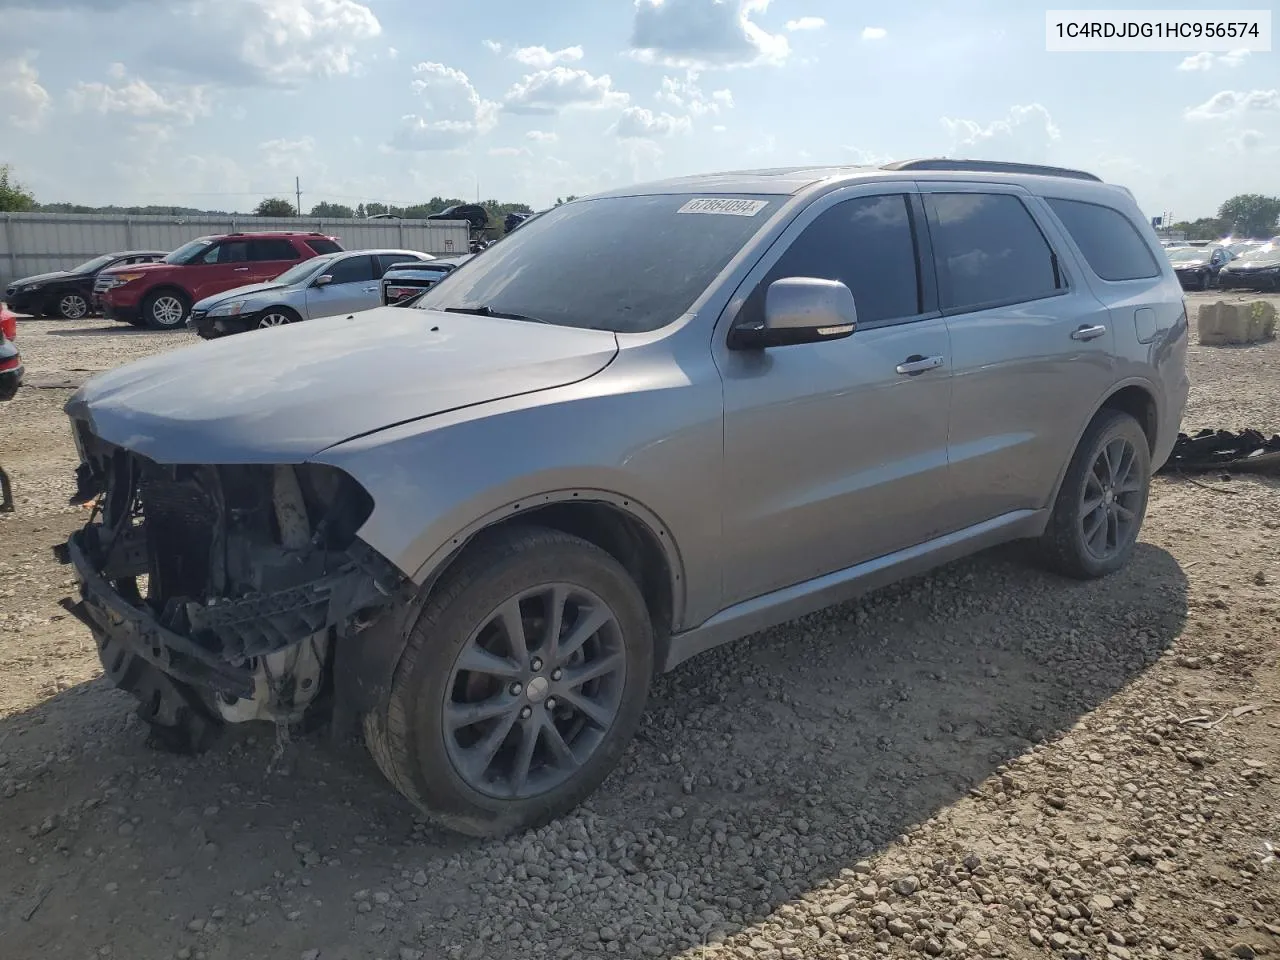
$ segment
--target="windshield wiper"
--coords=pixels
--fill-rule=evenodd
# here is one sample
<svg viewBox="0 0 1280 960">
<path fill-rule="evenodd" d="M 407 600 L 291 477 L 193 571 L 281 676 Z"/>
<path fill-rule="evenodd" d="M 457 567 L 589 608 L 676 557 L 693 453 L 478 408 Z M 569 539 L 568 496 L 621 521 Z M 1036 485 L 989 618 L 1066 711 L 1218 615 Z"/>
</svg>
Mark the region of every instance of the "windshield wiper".
<svg viewBox="0 0 1280 960">
<path fill-rule="evenodd" d="M 449 307 L 443 308 L 443 312 L 464 314 L 496 318 L 539 323 L 549 323 L 549 321 L 539 318 L 513 313 L 495 311 L 487 305 L 473 307 Z"/>
</svg>

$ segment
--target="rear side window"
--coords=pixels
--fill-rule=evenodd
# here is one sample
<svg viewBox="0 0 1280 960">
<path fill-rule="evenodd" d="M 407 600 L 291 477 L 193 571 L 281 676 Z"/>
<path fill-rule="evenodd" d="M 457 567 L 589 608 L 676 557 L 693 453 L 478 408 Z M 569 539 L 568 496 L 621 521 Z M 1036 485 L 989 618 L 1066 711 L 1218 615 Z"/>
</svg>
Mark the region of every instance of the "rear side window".
<svg viewBox="0 0 1280 960">
<path fill-rule="evenodd" d="M 343 259 L 334 263 L 327 271 L 332 277 L 332 285 L 374 280 L 374 257 L 367 255 L 360 255 Z"/>
<path fill-rule="evenodd" d="M 1064 199 L 1046 199 L 1049 205 L 1079 247 L 1090 267 L 1101 279 L 1112 281 L 1155 278 L 1161 273 L 1154 258 L 1134 226 L 1128 219 L 1117 211 L 1098 204 Z"/>
<path fill-rule="evenodd" d="M 384 274 L 395 265 L 405 263 L 418 263 L 422 262 L 419 258 L 409 254 L 400 255 L 390 254 L 382 254 L 377 255 L 378 269 L 379 276 Z"/>
<path fill-rule="evenodd" d="M 1006 194 L 961 193 L 924 195 L 937 267 L 940 302 L 944 310 L 964 311 L 1049 297 L 1063 287 L 1055 255 L 1028 210 L 1018 197 Z"/>
<path fill-rule="evenodd" d="M 315 253 L 320 255 L 339 252 L 343 249 L 341 246 L 332 240 L 325 238 L 308 238 L 305 242 Z"/>
<path fill-rule="evenodd" d="M 748 298 L 739 315 L 739 322 L 752 325 L 763 321 L 764 299 L 768 286 L 776 280 L 794 277 L 807 277 L 841 281 L 853 292 L 860 324 L 915 316 L 921 312 L 915 243 L 906 195 L 895 194 L 850 199 L 839 203 L 817 216 L 799 235 Z"/>
<path fill-rule="evenodd" d="M 299 255 L 293 244 L 289 240 L 281 238 L 265 238 L 252 241 L 251 246 L 252 259 L 256 261 L 270 261 L 299 260 Z"/>
</svg>

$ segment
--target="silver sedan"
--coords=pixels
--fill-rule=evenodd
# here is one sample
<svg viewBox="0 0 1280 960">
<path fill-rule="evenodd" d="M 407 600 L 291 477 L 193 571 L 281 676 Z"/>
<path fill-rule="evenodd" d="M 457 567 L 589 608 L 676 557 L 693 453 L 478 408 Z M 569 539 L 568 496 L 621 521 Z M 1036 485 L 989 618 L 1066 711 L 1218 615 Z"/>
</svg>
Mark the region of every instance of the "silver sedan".
<svg viewBox="0 0 1280 960">
<path fill-rule="evenodd" d="M 340 252 L 319 256 L 300 263 L 270 281 L 240 287 L 204 299 L 194 305 L 187 325 L 206 340 L 254 329 L 285 325 L 303 320 L 361 311 L 381 305 L 380 281 L 384 273 L 396 264 L 434 260 L 432 255 L 418 251 L 385 249 Z"/>
</svg>

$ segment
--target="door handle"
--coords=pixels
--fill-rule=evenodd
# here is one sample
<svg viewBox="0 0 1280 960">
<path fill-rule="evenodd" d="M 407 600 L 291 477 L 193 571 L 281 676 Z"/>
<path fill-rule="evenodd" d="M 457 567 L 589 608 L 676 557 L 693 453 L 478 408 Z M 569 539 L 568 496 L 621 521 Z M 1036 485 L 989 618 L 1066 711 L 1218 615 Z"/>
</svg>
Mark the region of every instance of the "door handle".
<svg viewBox="0 0 1280 960">
<path fill-rule="evenodd" d="M 250 269 L 247 267 L 242 267 L 238 268 L 234 268 L 234 272 L 246 272 Z"/>
<path fill-rule="evenodd" d="M 895 367 L 897 374 L 911 376 L 942 367 L 945 361 L 942 356 L 925 357 L 914 354 Z"/>
<path fill-rule="evenodd" d="M 1071 333 L 1071 338 L 1078 341 L 1089 341 L 1105 335 L 1107 328 L 1103 325 L 1085 325 L 1080 327 Z"/>
<path fill-rule="evenodd" d="M 378 291 L 378 287 L 374 286 L 363 288 L 363 292 L 372 293 Z"/>
</svg>

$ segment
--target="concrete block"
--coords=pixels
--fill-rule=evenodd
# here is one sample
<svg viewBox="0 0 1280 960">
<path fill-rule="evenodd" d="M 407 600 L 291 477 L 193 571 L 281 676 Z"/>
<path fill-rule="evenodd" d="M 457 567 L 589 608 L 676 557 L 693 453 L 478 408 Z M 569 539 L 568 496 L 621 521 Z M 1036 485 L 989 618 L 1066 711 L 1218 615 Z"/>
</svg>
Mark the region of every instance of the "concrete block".
<svg viewBox="0 0 1280 960">
<path fill-rule="evenodd" d="M 1272 339 L 1276 336 L 1277 314 L 1275 306 L 1267 301 L 1260 300 L 1251 302 L 1231 303 L 1222 301 L 1200 305 L 1197 322 L 1199 343 L 1203 345 L 1237 345 L 1257 343 Z"/>
</svg>

